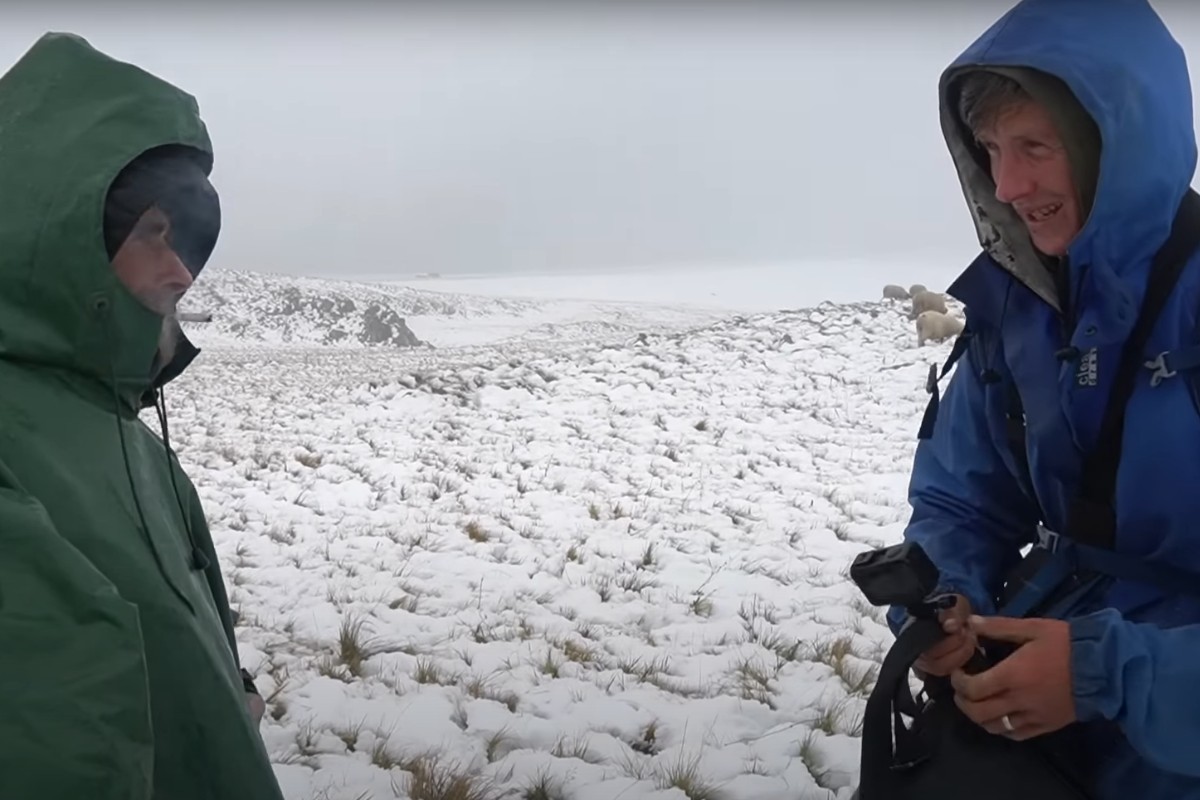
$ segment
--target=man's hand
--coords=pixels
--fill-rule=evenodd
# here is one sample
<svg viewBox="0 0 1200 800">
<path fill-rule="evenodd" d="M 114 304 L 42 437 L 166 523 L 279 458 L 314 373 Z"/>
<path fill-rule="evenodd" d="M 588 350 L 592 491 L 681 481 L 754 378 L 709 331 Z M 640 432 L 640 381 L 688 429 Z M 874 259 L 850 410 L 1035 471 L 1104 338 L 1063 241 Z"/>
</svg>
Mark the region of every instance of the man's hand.
<svg viewBox="0 0 1200 800">
<path fill-rule="evenodd" d="M 265 701 L 258 693 L 246 692 L 246 702 L 248 711 L 256 726 L 260 725 L 266 709 Z"/>
<path fill-rule="evenodd" d="M 957 601 L 955 606 L 939 611 L 939 621 L 948 636 L 921 655 L 914 664 L 915 671 L 924 676 L 944 677 L 961 668 L 969 661 L 976 649 L 976 637 L 968 628 L 967 619 L 971 613 L 971 603 L 965 596 L 956 595 Z"/>
<path fill-rule="evenodd" d="M 987 618 L 971 616 L 966 626 L 975 637 L 1018 644 L 1014 652 L 994 667 L 975 675 L 968 675 L 959 669 L 952 674 L 951 683 L 955 690 L 955 702 L 968 717 L 988 731 L 1019 741 L 1055 731 L 1076 720 L 1071 674 L 1070 625 L 1065 621 L 1046 619 Z"/>
</svg>

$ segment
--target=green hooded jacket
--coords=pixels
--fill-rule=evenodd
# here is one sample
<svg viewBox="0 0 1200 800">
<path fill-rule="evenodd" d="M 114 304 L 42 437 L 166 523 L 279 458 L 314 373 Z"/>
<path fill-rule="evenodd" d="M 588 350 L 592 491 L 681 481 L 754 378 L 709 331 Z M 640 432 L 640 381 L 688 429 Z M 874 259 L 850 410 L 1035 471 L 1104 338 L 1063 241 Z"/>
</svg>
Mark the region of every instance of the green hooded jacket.
<svg viewBox="0 0 1200 800">
<path fill-rule="evenodd" d="M 227 597 L 196 490 L 162 441 L 137 415 L 156 386 L 152 370 L 162 318 L 142 306 L 117 280 L 108 260 L 101 226 L 108 186 L 124 166 L 148 148 L 175 143 L 202 151 L 211 170 L 211 145 L 194 98 L 149 74 L 108 57 L 74 35 L 46 34 L 0 80 L 0 698 L 0 799 L 85 798 L 92 800 L 276 800 L 282 796 L 259 734 L 247 711 Z M 178 375 L 193 349 L 166 375 Z"/>
</svg>

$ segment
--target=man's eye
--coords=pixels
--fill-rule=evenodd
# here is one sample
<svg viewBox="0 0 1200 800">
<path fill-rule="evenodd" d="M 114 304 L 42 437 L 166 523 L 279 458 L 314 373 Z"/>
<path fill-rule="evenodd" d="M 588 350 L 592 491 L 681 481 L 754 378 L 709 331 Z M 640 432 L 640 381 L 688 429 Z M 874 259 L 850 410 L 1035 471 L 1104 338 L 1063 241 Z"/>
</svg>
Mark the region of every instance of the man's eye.
<svg viewBox="0 0 1200 800">
<path fill-rule="evenodd" d="M 1048 157 L 1053 154 L 1054 149 L 1045 143 L 1037 142 L 1031 142 L 1026 145 L 1026 151 L 1031 157 L 1040 159 Z"/>
<path fill-rule="evenodd" d="M 168 228 L 165 222 L 161 220 L 143 220 L 137 224 L 136 228 L 138 237 L 148 239 L 163 239 L 167 233 Z"/>
</svg>

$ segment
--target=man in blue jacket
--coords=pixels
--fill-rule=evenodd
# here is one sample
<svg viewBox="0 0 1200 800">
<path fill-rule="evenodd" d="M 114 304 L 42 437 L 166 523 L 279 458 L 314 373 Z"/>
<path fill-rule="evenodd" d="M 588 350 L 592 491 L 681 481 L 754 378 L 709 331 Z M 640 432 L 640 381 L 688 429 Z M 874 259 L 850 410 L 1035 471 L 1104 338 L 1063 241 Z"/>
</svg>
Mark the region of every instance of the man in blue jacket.
<svg viewBox="0 0 1200 800">
<path fill-rule="evenodd" d="M 1038 619 L 996 615 L 1002 585 L 1040 528 L 1063 532 L 1086 454 L 1094 449 L 1117 362 L 1137 318 L 1152 260 L 1165 241 L 1195 171 L 1197 156 L 1190 82 L 1183 52 L 1146 0 L 1023 0 L 992 26 L 944 71 L 939 87 L 942 127 L 984 250 L 949 289 L 966 306 L 970 341 L 946 388 L 930 436 L 918 444 L 910 485 L 911 519 L 904 536 L 922 547 L 941 572 L 942 589 L 958 594 L 958 606 L 942 615 L 948 636 L 915 664 L 927 674 L 951 676 L 960 709 L 995 735 L 1027 740 L 1078 723 L 1101 798 L 1200 798 L 1200 600 L 1194 595 L 1117 577 L 1102 594 Z M 1124 558 L 1174 566 L 1200 575 L 1200 381 L 1194 372 L 1158 377 L 1140 367 L 1127 409 L 1115 496 L 1115 552 Z M 1146 353 L 1184 352 L 1200 343 L 1200 257 L 1193 253 L 1157 318 Z M 971 676 L 961 670 L 980 639 L 1010 642 L 1017 649 L 995 667 Z M 1024 405 L 1024 455 L 1011 445 L 1007 415 L 1014 386 Z M 906 622 L 904 609 L 892 608 L 887 619 L 895 632 Z"/>
</svg>

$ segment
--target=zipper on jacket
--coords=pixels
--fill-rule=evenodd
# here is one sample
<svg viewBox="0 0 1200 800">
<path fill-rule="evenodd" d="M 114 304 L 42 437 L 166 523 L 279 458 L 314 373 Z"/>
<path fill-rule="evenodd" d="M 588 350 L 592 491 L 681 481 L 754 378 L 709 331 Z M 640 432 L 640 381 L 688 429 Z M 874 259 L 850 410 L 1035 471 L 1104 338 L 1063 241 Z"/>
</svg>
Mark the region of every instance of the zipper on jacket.
<svg viewBox="0 0 1200 800">
<path fill-rule="evenodd" d="M 1058 264 L 1052 273 L 1058 298 L 1059 311 L 1058 315 L 1060 340 L 1058 349 L 1054 354 L 1061 364 L 1074 363 L 1081 357 L 1081 349 L 1071 343 L 1078 324 L 1078 286 L 1074 285 L 1071 278 L 1069 257 L 1065 255 L 1058 259 Z"/>
</svg>

